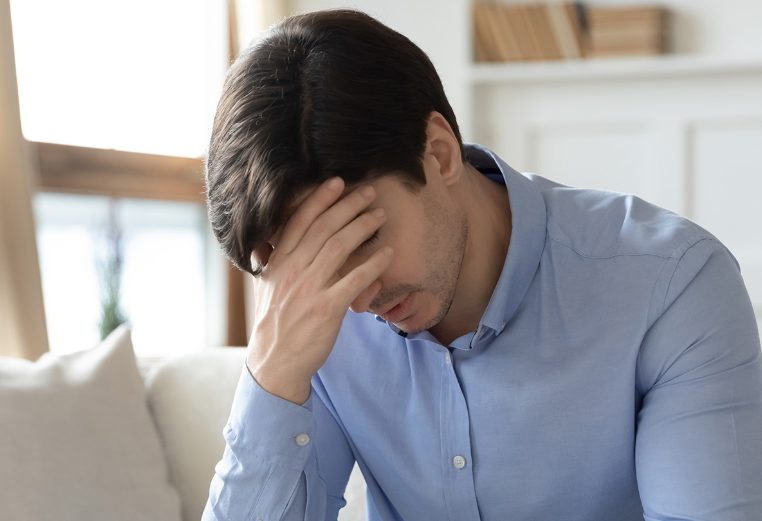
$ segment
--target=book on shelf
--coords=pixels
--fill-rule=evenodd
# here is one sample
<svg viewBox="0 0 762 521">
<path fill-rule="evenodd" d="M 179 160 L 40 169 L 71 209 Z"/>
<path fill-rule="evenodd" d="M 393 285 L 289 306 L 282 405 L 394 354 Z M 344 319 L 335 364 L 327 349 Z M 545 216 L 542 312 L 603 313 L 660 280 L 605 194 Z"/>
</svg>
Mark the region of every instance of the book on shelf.
<svg viewBox="0 0 762 521">
<path fill-rule="evenodd" d="M 563 57 L 569 59 L 575 59 L 583 56 L 583 33 L 581 21 L 578 15 L 578 6 L 569 2 L 552 2 L 545 6 L 549 21 L 558 43 Z"/>
<path fill-rule="evenodd" d="M 493 30 L 500 34 L 499 42 L 501 41 L 505 50 L 502 56 L 503 61 L 516 61 L 523 60 L 524 56 L 527 51 L 525 48 L 522 52 L 522 45 L 517 35 L 514 31 L 505 29 L 509 26 L 510 6 L 493 4 Z"/>
<path fill-rule="evenodd" d="M 520 50 L 522 60 L 538 60 L 542 59 L 542 50 L 532 29 L 531 24 L 531 20 L 526 6 L 503 6 L 503 18 L 505 21 L 504 31 L 509 31 L 514 34 Z"/>
<path fill-rule="evenodd" d="M 524 34 L 524 25 L 518 27 L 519 33 L 511 27 L 508 12 L 511 8 L 498 3 L 475 3 L 473 9 L 476 51 L 478 56 L 476 61 L 493 61 L 497 62 L 522 60 L 528 53 L 533 55 L 536 51 L 527 49 L 527 43 L 534 45 L 533 41 L 527 42 L 528 35 Z M 520 39 L 525 39 L 520 48 L 519 44 Z"/>
<path fill-rule="evenodd" d="M 550 22 L 547 12 L 547 6 L 542 4 L 533 4 L 524 7 L 530 29 L 534 36 L 537 47 L 539 51 L 540 59 L 546 59 L 555 60 L 563 57 L 557 39 Z"/>
<path fill-rule="evenodd" d="M 583 53 L 583 34 L 579 18 L 577 2 L 565 2 L 510 4 L 497 1 L 488 2 L 483 1 L 473 4 L 474 52 L 476 61 L 496 62 L 538 60 L 554 60 L 566 58 L 579 58 Z"/>
<path fill-rule="evenodd" d="M 660 6 L 654 5 L 631 7 L 604 7 L 592 5 L 588 7 L 587 14 L 588 19 L 592 24 L 601 23 L 637 22 L 652 23 L 657 23 L 666 15 L 666 9 Z"/>
<path fill-rule="evenodd" d="M 664 38 L 662 34 L 633 34 L 626 37 L 619 35 L 612 37 L 608 37 L 605 35 L 595 35 L 591 36 L 590 45 L 588 50 L 591 52 L 602 49 L 615 48 L 627 49 L 627 48 L 635 50 L 643 48 L 661 50 L 664 48 Z"/>
<path fill-rule="evenodd" d="M 473 4 L 472 14 L 474 34 L 474 59 L 478 62 L 503 62 L 572 59 L 587 57 L 647 54 L 657 54 L 666 52 L 668 11 L 663 7 L 652 5 L 621 7 L 598 7 L 575 1 L 552 0 L 539 3 L 509 3 L 498 0 L 482 0 Z"/>
<path fill-rule="evenodd" d="M 494 36 L 494 40 L 499 51 L 499 61 L 513 61 L 522 60 L 525 51 L 520 44 L 519 35 L 513 31 L 505 29 L 507 25 L 506 12 L 506 6 L 498 4 L 489 4 L 489 9 L 490 15 L 489 19 L 490 29 Z"/>
<path fill-rule="evenodd" d="M 491 39 L 491 31 L 488 27 L 490 14 L 487 9 L 488 4 L 476 3 L 472 7 L 473 35 L 474 53 L 474 61 L 481 62 L 500 61 L 500 58 Z"/>
<path fill-rule="evenodd" d="M 589 35 L 588 42 L 589 56 L 643 55 L 664 53 L 667 49 L 667 29 L 668 11 L 664 8 L 657 6 L 641 6 L 637 7 L 589 7 L 587 14 Z"/>
</svg>

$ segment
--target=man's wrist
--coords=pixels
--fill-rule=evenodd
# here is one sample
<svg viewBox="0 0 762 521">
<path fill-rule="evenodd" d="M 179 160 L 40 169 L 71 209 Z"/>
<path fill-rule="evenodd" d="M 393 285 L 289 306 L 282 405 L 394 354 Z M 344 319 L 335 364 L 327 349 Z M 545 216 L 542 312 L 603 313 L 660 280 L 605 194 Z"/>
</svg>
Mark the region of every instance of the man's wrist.
<svg viewBox="0 0 762 521">
<path fill-rule="evenodd" d="M 249 358 L 246 356 L 245 365 L 250 375 L 262 389 L 273 395 L 298 405 L 303 405 L 309 398 L 311 390 L 311 384 L 310 379 L 300 379 L 286 378 L 276 375 L 274 371 L 268 369 L 256 364 L 250 364 Z"/>
</svg>

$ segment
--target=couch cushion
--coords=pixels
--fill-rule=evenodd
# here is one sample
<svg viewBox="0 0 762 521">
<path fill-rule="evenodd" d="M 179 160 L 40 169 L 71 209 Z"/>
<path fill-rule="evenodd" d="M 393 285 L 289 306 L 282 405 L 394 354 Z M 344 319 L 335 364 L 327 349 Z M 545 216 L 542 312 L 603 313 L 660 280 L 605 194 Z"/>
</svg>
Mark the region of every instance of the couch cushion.
<svg viewBox="0 0 762 521">
<path fill-rule="evenodd" d="M 14 358 L 0 358 L 0 502 L 3 519 L 18 521 L 94 521 L 98 520 L 123 521 L 146 520 L 167 521 L 180 520 L 180 505 L 176 491 L 171 487 L 159 439 L 145 403 L 145 390 L 136 365 L 128 326 L 122 325 L 95 348 L 63 355 L 47 353 L 34 363 Z"/>
<path fill-rule="evenodd" d="M 148 401 L 166 453 L 170 478 L 180 495 L 182 507 L 182 517 L 184 521 L 199 521 L 207 499 L 215 465 L 222 455 L 225 444 L 222 431 L 228 417 L 237 382 L 242 370 L 246 350 L 242 348 L 229 348 L 215 347 L 168 358 L 159 364 L 147 377 Z"/>
<path fill-rule="evenodd" d="M 184 521 L 199 521 L 208 497 L 209 488 L 216 464 L 222 456 L 225 444 L 222 432 L 229 415 L 234 393 L 241 373 L 244 369 L 245 348 L 228 348 L 216 347 L 177 356 L 163 361 L 147 377 L 149 407 L 153 413 L 166 452 L 171 480 L 180 494 Z M 365 484 L 356 466 L 345 493 L 348 504 L 340 513 L 338 521 L 359 521 L 365 519 Z"/>
</svg>

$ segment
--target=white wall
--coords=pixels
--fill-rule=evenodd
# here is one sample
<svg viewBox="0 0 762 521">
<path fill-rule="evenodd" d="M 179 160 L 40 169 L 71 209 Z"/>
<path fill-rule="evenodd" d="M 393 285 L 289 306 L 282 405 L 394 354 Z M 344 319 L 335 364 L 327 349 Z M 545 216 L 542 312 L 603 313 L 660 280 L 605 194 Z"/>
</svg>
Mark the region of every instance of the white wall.
<svg viewBox="0 0 762 521">
<path fill-rule="evenodd" d="M 292 11 L 296 13 L 330 8 L 347 7 L 362 10 L 407 37 L 426 52 L 440 75 L 448 98 L 457 116 L 470 111 L 470 86 L 465 80 L 465 69 L 470 57 L 470 27 L 468 23 L 470 3 L 465 0 L 371 0 L 348 2 L 325 0 L 292 0 Z"/>
</svg>

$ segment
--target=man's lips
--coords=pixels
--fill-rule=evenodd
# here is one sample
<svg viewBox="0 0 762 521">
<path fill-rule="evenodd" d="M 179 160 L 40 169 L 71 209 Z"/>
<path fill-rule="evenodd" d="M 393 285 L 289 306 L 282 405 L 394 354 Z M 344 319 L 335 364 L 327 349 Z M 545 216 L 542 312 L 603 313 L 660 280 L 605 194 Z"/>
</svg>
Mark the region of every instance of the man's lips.
<svg viewBox="0 0 762 521">
<path fill-rule="evenodd" d="M 388 322 L 398 323 L 410 316 L 413 303 L 413 293 L 409 293 L 404 299 L 389 310 L 382 314 L 381 318 Z"/>
<path fill-rule="evenodd" d="M 395 302 L 391 305 L 387 307 L 384 311 L 380 312 L 374 312 L 376 315 L 381 316 L 385 315 L 395 307 L 399 304 L 406 299 L 409 294 L 407 294 L 402 296 L 399 300 Z"/>
</svg>

